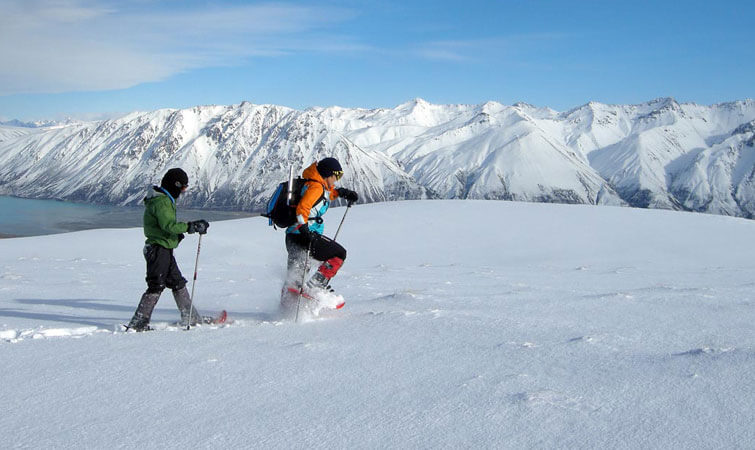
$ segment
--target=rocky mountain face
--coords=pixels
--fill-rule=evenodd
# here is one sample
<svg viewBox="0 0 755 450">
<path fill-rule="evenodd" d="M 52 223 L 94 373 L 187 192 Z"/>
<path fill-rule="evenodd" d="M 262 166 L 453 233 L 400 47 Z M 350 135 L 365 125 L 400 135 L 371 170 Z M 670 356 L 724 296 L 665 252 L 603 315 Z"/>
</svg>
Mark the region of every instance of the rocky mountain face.
<svg viewBox="0 0 755 450">
<path fill-rule="evenodd" d="M 0 194 L 126 205 L 139 203 L 149 185 L 157 182 L 169 167 L 183 167 L 191 177 L 191 191 L 180 202 L 187 206 L 260 212 L 277 183 L 285 179 L 292 164 L 297 172 L 325 155 L 338 158 L 346 170 L 341 184 L 357 190 L 366 202 L 424 198 L 463 198 L 616 205 L 696 211 L 747 217 L 755 216 L 755 102 L 750 100 L 707 106 L 679 103 L 668 97 L 637 105 L 608 105 L 592 102 L 564 113 L 521 103 L 509 106 L 494 102 L 477 105 L 433 105 L 418 98 L 391 109 L 314 108 L 303 111 L 272 105 L 242 104 L 135 113 L 113 120 L 31 128 L 0 126 Z"/>
</svg>

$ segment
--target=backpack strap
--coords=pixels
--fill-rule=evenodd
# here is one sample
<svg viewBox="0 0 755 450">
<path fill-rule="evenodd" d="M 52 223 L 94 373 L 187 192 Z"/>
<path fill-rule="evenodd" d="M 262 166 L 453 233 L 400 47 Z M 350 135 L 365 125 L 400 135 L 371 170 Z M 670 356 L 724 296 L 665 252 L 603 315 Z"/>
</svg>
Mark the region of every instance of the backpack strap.
<svg viewBox="0 0 755 450">
<path fill-rule="evenodd" d="M 323 223 L 322 217 L 307 217 L 307 223 L 313 221 L 319 224 Z M 321 184 L 318 180 L 306 178 L 301 178 L 305 183 L 302 190 L 306 187 L 306 183 L 311 182 Z M 324 191 L 325 193 L 325 189 L 323 186 L 323 192 L 319 198 L 312 204 L 315 205 L 321 201 L 325 196 Z M 299 196 L 303 197 L 303 191 Z"/>
</svg>

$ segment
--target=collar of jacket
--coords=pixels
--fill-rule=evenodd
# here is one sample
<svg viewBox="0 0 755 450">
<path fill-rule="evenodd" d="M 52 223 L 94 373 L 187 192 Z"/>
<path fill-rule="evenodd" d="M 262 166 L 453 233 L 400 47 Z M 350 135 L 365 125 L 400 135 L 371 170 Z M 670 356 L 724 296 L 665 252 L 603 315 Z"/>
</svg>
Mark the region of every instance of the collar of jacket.
<svg viewBox="0 0 755 450">
<path fill-rule="evenodd" d="M 157 190 L 158 190 L 168 196 L 174 206 L 175 206 L 176 202 L 176 201 L 173 197 L 166 189 L 162 187 L 156 186 Z"/>
<path fill-rule="evenodd" d="M 317 169 L 317 163 L 314 163 L 308 167 L 303 171 L 302 176 L 303 178 L 312 180 L 321 184 L 325 190 L 330 191 L 332 188 L 328 186 L 327 182 L 320 174 Z"/>
</svg>

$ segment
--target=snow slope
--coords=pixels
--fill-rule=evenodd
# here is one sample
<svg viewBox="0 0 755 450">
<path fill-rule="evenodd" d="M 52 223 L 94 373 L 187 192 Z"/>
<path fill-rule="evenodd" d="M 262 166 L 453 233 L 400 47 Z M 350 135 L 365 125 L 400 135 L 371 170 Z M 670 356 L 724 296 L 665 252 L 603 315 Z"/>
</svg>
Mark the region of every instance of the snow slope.
<svg viewBox="0 0 755 450">
<path fill-rule="evenodd" d="M 350 251 L 346 264 L 332 284 L 348 301 L 343 310 L 299 323 L 279 320 L 276 303 L 284 269 L 283 235 L 256 218 L 213 223 L 202 243 L 195 302 L 206 314 L 226 307 L 236 322 L 227 327 L 203 327 L 187 332 L 166 326 L 178 316 L 169 293 L 164 293 L 154 318 L 161 331 L 140 334 L 115 331 L 131 316 L 144 286 L 141 229 L 96 230 L 49 236 L 0 240 L 0 404 L 4 405 L 0 423 L 5 447 L 104 448 L 113 447 L 378 448 L 748 448 L 755 442 L 755 392 L 751 381 L 755 365 L 753 222 L 730 217 L 624 208 L 484 201 L 436 200 L 358 205 L 350 209 L 339 239 Z M 190 235 L 175 253 L 185 275 L 192 274 L 197 238 Z M 328 234 L 333 234 L 345 209 L 337 208 L 328 213 Z"/>
<path fill-rule="evenodd" d="M 2 141 L 14 140 L 23 136 L 33 133 L 35 130 L 23 127 L 4 125 L 0 125 L 0 143 L 4 142 Z"/>
</svg>

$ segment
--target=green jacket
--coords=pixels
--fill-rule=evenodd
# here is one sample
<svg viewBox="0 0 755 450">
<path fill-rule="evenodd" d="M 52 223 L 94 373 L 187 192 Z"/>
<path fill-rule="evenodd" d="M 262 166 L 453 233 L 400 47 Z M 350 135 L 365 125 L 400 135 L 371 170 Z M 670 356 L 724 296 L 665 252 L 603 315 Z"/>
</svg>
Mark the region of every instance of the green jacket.
<svg viewBox="0 0 755 450">
<path fill-rule="evenodd" d="M 173 199 L 168 195 L 162 192 L 158 192 L 151 188 L 144 200 L 145 208 L 143 219 L 143 226 L 147 244 L 156 244 L 168 249 L 175 249 L 179 243 L 179 235 L 186 232 L 188 227 L 186 223 L 176 221 L 176 207 Z"/>
</svg>

